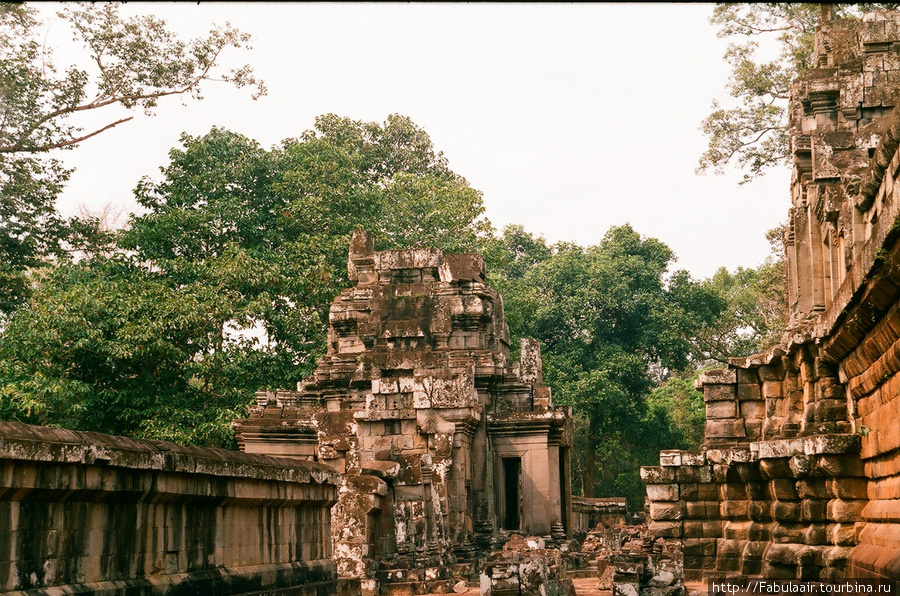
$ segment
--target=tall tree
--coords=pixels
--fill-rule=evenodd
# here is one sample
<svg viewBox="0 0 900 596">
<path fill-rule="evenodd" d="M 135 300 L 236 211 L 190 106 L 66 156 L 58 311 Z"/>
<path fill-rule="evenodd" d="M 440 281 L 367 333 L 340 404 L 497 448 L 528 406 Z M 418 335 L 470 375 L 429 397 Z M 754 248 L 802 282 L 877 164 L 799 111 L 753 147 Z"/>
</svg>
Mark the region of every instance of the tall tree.
<svg viewBox="0 0 900 596">
<path fill-rule="evenodd" d="M 636 460 L 648 442 L 644 424 L 650 424 L 645 401 L 661 369 L 680 369 L 687 364 L 692 348 L 689 339 L 702 324 L 712 322 L 724 306 L 719 297 L 691 279 L 685 272 L 666 273 L 675 255 L 657 239 L 642 237 L 628 225 L 609 229 L 601 244 L 585 248 L 572 244 L 554 244 L 552 255 L 541 259 L 524 273 L 521 286 L 522 333 L 541 340 L 545 363 L 545 377 L 561 401 L 571 404 L 583 421 L 577 439 L 584 453 L 582 486 L 585 496 L 637 494 Z"/>
<path fill-rule="evenodd" d="M 329 116 L 318 118 L 316 129 L 269 150 L 236 133 L 216 128 L 201 137 L 184 136 L 159 181 L 143 180 L 136 193 L 146 213 L 133 217 L 111 255 L 106 236 L 97 237 L 91 227 L 83 231 L 85 238 L 99 246 L 91 258 L 55 269 L 39 286 L 31 300 L 16 311 L 0 341 L 0 416 L 79 428 L 204 444 L 225 444 L 231 423 L 260 387 L 290 387 L 311 370 L 324 348 L 329 303 L 347 283 L 346 262 L 350 233 L 361 224 L 375 233 L 380 248 L 427 245 L 458 251 L 480 251 L 493 230 L 483 216 L 482 196 L 448 168 L 424 131 L 402 116 L 392 116 L 383 124 L 365 123 Z M 185 423 L 195 410 L 199 426 Z"/>
<path fill-rule="evenodd" d="M 35 8 L 22 4 L 0 3 L 0 287 L 0 313 L 8 312 L 23 299 L 27 285 L 24 272 L 49 256 L 61 253 L 67 229 L 55 208 L 55 200 L 71 173 L 49 154 L 56 150 L 76 148 L 83 141 L 132 119 L 126 112 L 138 108 L 150 115 L 161 98 L 178 94 L 199 99 L 204 81 L 226 81 L 238 86 L 256 85 L 255 98 L 266 91 L 249 66 L 218 73 L 219 56 L 229 47 L 241 47 L 249 42 L 249 35 L 229 26 L 215 29 L 206 37 L 183 42 L 165 27 L 165 22 L 150 16 L 123 18 L 116 3 L 67 5 L 56 15 L 86 52 L 83 65 L 56 65 L 52 49 L 44 44 L 45 31 Z M 97 125 L 82 116 L 106 115 L 105 123 Z"/>
</svg>

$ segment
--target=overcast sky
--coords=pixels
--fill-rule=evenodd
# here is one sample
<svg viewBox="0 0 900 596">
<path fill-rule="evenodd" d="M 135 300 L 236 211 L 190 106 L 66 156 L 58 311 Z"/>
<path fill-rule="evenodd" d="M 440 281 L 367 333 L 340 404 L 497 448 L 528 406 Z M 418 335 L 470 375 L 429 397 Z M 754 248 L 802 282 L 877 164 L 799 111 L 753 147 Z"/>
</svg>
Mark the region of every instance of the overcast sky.
<svg viewBox="0 0 900 596">
<path fill-rule="evenodd" d="M 724 98 L 728 69 L 722 58 L 726 45 L 708 22 L 712 4 L 468 4 L 188 3 L 127 3 L 123 14 L 154 13 L 185 37 L 201 36 L 213 24 L 227 22 L 254 35 L 252 51 L 231 50 L 223 61 L 231 67 L 250 62 L 269 88 L 269 95 L 253 102 L 249 92 L 222 84 L 205 86 L 203 102 L 164 100 L 153 119 L 137 113 L 135 119 L 61 154 L 76 170 L 59 206 L 68 215 L 80 204 L 96 210 L 109 203 L 133 209 L 132 189 L 143 176 L 158 177 L 182 131 L 201 136 L 213 126 L 229 128 L 269 147 L 313 127 L 315 117 L 329 112 L 359 120 L 383 122 L 390 113 L 405 114 L 426 131 L 453 169 L 483 193 L 487 216 L 498 229 L 513 222 L 552 241 L 565 240 L 587 245 L 597 243 L 610 226 L 630 223 L 639 233 L 658 238 L 675 250 L 678 268 L 686 268 L 697 278 L 707 277 L 720 267 L 757 266 L 770 252 L 763 234 L 785 220 L 789 203 L 789 169 L 777 172 L 739 188 L 740 174 L 698 176 L 693 172 L 706 141 L 698 129 L 714 97 Z M 64 45 L 70 34 L 57 23 L 47 34 L 48 45 Z M 64 47 L 55 55 L 58 67 L 72 57 Z"/>
</svg>

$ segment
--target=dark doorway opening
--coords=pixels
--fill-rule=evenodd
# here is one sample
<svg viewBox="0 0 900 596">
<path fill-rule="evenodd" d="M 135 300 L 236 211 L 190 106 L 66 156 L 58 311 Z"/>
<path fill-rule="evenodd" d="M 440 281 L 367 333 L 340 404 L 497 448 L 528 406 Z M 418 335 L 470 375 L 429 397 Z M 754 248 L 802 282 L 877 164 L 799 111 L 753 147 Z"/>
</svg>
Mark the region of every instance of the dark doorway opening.
<svg viewBox="0 0 900 596">
<path fill-rule="evenodd" d="M 520 496 L 521 474 L 521 458 L 511 457 L 513 458 L 502 458 L 504 490 L 504 504 L 503 529 L 508 530 L 516 530 L 520 529 Z"/>
</svg>

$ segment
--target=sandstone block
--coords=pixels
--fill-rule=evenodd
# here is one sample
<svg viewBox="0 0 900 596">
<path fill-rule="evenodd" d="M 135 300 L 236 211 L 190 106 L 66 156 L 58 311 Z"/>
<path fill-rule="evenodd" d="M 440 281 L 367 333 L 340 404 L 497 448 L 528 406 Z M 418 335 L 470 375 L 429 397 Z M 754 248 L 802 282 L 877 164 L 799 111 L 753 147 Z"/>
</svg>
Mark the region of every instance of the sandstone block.
<svg viewBox="0 0 900 596">
<path fill-rule="evenodd" d="M 733 482 L 719 485 L 719 498 L 724 501 L 727 500 L 740 500 L 747 499 L 746 487 L 743 483 Z"/>
<path fill-rule="evenodd" d="M 783 386 L 781 380 L 775 381 L 763 381 L 761 388 L 761 394 L 764 399 L 779 399 L 783 397 Z"/>
<path fill-rule="evenodd" d="M 742 438 L 746 436 L 746 431 L 743 419 L 722 419 L 720 420 L 707 420 L 705 427 L 705 434 L 707 438 Z"/>
<path fill-rule="evenodd" d="M 703 390 L 703 394 L 704 402 L 734 400 L 736 399 L 736 387 L 733 385 L 704 385 Z"/>
<path fill-rule="evenodd" d="M 707 419 L 718 419 L 735 418 L 737 415 L 737 405 L 735 401 L 731 400 L 727 400 L 725 401 L 707 401 L 706 406 L 706 413 Z"/>
<path fill-rule="evenodd" d="M 788 464 L 793 477 L 798 478 L 810 475 L 813 469 L 814 465 L 813 459 L 809 456 L 805 455 L 795 455 L 790 458 Z"/>
<path fill-rule="evenodd" d="M 804 532 L 806 528 L 806 524 L 790 523 L 787 522 L 783 523 L 776 522 L 771 526 L 772 534 L 772 540 L 776 543 L 802 543 L 804 539 Z"/>
<path fill-rule="evenodd" d="M 807 479 L 801 479 L 796 482 L 797 491 L 800 497 L 804 499 L 822 499 L 827 500 L 831 498 L 826 488 L 824 479 L 805 478 Z"/>
<path fill-rule="evenodd" d="M 836 546 L 823 551 L 823 563 L 829 567 L 846 568 L 853 553 L 853 549 L 845 546 Z"/>
<path fill-rule="evenodd" d="M 724 524 L 723 531 L 723 538 L 731 540 L 748 540 L 751 523 L 750 521 L 743 521 L 737 522 L 733 521 L 729 521 Z"/>
<path fill-rule="evenodd" d="M 842 546 L 854 546 L 857 542 L 856 524 L 850 523 L 835 523 L 827 525 L 827 530 L 829 542 L 835 545 Z"/>
<path fill-rule="evenodd" d="M 748 511 L 748 518 L 755 522 L 768 522 L 772 520 L 771 507 L 771 503 L 763 501 L 751 501 Z"/>
<path fill-rule="evenodd" d="M 697 488 L 697 500 L 718 500 L 718 494 L 717 485 L 713 483 L 707 484 L 699 484 Z"/>
<path fill-rule="evenodd" d="M 772 563 L 763 559 L 761 575 L 768 579 L 778 579 L 787 580 L 796 579 L 797 574 L 795 565 L 784 565 Z"/>
<path fill-rule="evenodd" d="M 681 521 L 657 521 L 653 520 L 648 525 L 648 530 L 654 537 L 671 538 L 682 538 L 683 528 Z"/>
<path fill-rule="evenodd" d="M 665 484 L 675 482 L 675 471 L 672 467 L 652 466 L 645 466 L 640 468 L 640 475 L 641 479 L 644 483 L 649 485 L 656 484 Z"/>
<path fill-rule="evenodd" d="M 703 536 L 706 538 L 718 538 L 722 536 L 724 524 L 721 520 L 706 520 L 702 522 L 703 526 Z"/>
<path fill-rule="evenodd" d="M 676 480 L 680 483 L 708 483 L 712 481 L 712 474 L 710 466 L 706 465 L 707 466 L 683 466 L 676 469 Z"/>
<path fill-rule="evenodd" d="M 847 419 L 847 406 L 846 401 L 835 399 L 823 399 L 816 402 L 814 406 L 814 415 L 816 421 L 835 421 Z"/>
<path fill-rule="evenodd" d="M 860 477 L 865 476 L 864 468 L 861 460 L 857 454 L 847 455 L 822 455 L 817 458 L 817 468 L 829 476 L 836 477 L 842 477 L 855 476 Z"/>
<path fill-rule="evenodd" d="M 716 553 L 717 559 L 728 558 L 740 558 L 747 541 L 745 540 L 741 540 L 721 538 L 716 541 Z"/>
<path fill-rule="evenodd" d="M 769 481 L 768 485 L 769 489 L 769 493 L 772 499 L 781 501 L 790 500 L 798 500 L 798 483 L 792 479 L 782 478 L 776 478 Z"/>
<path fill-rule="evenodd" d="M 720 512 L 722 517 L 726 519 L 746 519 L 748 514 L 749 505 L 749 501 L 743 501 L 730 500 L 720 503 Z"/>
<path fill-rule="evenodd" d="M 843 523 L 860 521 L 862 511 L 866 503 L 864 500 L 848 500 L 834 499 L 828 502 L 827 511 L 827 516 L 829 520 Z"/>
<path fill-rule="evenodd" d="M 719 515 L 719 510 L 720 504 L 716 501 L 697 501 L 693 502 L 685 502 L 685 508 L 686 514 L 688 518 L 704 520 L 713 519 L 718 519 Z"/>
<path fill-rule="evenodd" d="M 772 535 L 770 524 L 752 523 L 749 528 L 748 535 L 749 540 L 763 543 L 771 541 Z"/>
<path fill-rule="evenodd" d="M 760 470 L 764 477 L 772 479 L 791 479 L 791 472 L 787 459 L 778 458 L 780 459 L 766 459 L 760 461 Z"/>
<path fill-rule="evenodd" d="M 782 439 L 760 442 L 758 446 L 760 460 L 790 457 L 794 455 L 804 453 L 804 445 L 802 439 Z"/>
<path fill-rule="evenodd" d="M 800 503 L 795 501 L 779 501 L 772 504 L 772 512 L 774 519 L 780 522 L 799 522 L 801 515 L 801 510 Z"/>
<path fill-rule="evenodd" d="M 665 502 L 678 501 L 679 497 L 679 488 L 677 484 L 647 484 L 647 496 L 651 503 L 658 502 Z"/>
<path fill-rule="evenodd" d="M 716 539 L 712 538 L 700 538 L 698 539 L 685 539 L 683 543 L 683 552 L 685 556 L 716 556 Z"/>
<path fill-rule="evenodd" d="M 688 539 L 697 539 L 703 537 L 703 522 L 696 520 L 686 520 L 683 524 L 683 537 L 685 540 L 685 545 L 688 541 Z M 690 517 L 690 511 L 686 514 Z M 685 555 L 689 555 L 688 554 L 685 549 Z"/>
<path fill-rule="evenodd" d="M 798 544 L 779 544 L 771 544 L 765 552 L 764 557 L 765 561 L 773 564 L 784 565 L 796 565 L 798 553 L 803 549 L 803 546 Z"/>
<path fill-rule="evenodd" d="M 686 466 L 702 466 L 707 464 L 705 451 L 694 452 L 684 451 L 682 454 L 682 464 Z"/>
<path fill-rule="evenodd" d="M 664 450 L 660 452 L 660 465 L 666 467 L 676 467 L 682 465 L 681 457 L 682 451 L 680 450 Z"/>
<path fill-rule="evenodd" d="M 654 521 L 672 521 L 681 520 L 684 515 L 684 510 L 682 504 L 669 502 L 657 502 L 651 501 L 650 506 L 650 518 Z"/>
<path fill-rule="evenodd" d="M 826 479 L 825 484 L 829 496 L 839 499 L 868 499 L 868 481 L 863 478 L 857 478 L 851 477 L 849 478 L 830 478 Z"/>
<path fill-rule="evenodd" d="M 756 369 L 746 369 L 740 368 L 736 370 L 736 379 L 738 384 L 756 384 L 759 379 Z"/>
<path fill-rule="evenodd" d="M 765 417 L 765 402 L 760 400 L 752 400 L 750 401 L 741 401 L 740 406 L 740 415 L 745 419 L 760 419 Z"/>
<path fill-rule="evenodd" d="M 772 364 L 768 365 L 762 366 L 758 369 L 758 375 L 761 381 L 779 381 L 783 379 L 785 374 L 784 369 L 780 364 Z"/>
<path fill-rule="evenodd" d="M 751 540 L 746 543 L 742 552 L 742 558 L 746 560 L 762 560 L 766 549 L 769 546 L 767 542 L 761 541 L 755 541 Z"/>
<path fill-rule="evenodd" d="M 827 501 L 815 499 L 805 499 L 801 501 L 801 505 L 800 520 L 806 522 L 821 522 L 826 520 L 827 516 Z"/>
<path fill-rule="evenodd" d="M 804 542 L 808 545 L 814 546 L 828 544 L 828 536 L 825 524 L 811 524 L 804 532 Z"/>
<path fill-rule="evenodd" d="M 752 401 L 761 400 L 762 398 L 760 385 L 756 383 L 750 384 L 744 384 L 742 383 L 737 385 L 737 399 L 741 401 Z"/>
<path fill-rule="evenodd" d="M 693 483 L 680 483 L 679 488 L 680 498 L 687 502 L 699 500 L 698 491 L 699 484 Z"/>
<path fill-rule="evenodd" d="M 714 370 L 704 371 L 700 373 L 699 380 L 703 385 L 722 384 L 732 384 L 737 382 L 737 377 L 735 369 L 718 369 Z"/>
</svg>

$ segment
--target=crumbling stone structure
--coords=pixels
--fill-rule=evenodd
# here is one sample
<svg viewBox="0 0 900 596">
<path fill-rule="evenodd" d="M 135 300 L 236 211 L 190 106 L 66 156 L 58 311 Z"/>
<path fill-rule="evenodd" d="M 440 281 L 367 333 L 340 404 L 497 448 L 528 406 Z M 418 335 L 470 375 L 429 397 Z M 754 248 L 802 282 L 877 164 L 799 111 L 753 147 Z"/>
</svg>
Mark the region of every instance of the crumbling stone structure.
<svg viewBox="0 0 900 596">
<path fill-rule="evenodd" d="M 374 251 L 372 238 L 359 229 L 351 240 L 347 272 L 355 287 L 344 290 L 331 306 L 327 353 L 319 362 L 315 374 L 299 383 L 296 391 L 261 391 L 248 419 L 233 423 L 242 449 L 249 453 L 303 457 L 325 463 L 344 476 L 333 520 L 334 553 L 341 576 L 362 578 L 364 591 L 374 592 L 380 584 L 404 584 L 407 592 L 446 590 L 453 578 L 477 576 L 476 562 L 504 543 L 512 532 L 544 537 L 551 543 L 571 537 L 569 450 L 572 433 L 571 409 L 552 404 L 550 388 L 543 384 L 539 344 L 529 340 L 522 341 L 521 363 L 510 363 L 508 331 L 499 294 L 486 285 L 483 257 L 424 249 Z"/>
<path fill-rule="evenodd" d="M 599 525 L 606 527 L 610 527 L 630 525 L 634 523 L 634 515 L 627 512 L 627 505 L 625 497 L 596 498 L 572 496 L 573 518 L 573 534 L 576 539 L 583 540 L 589 531 L 594 530 Z"/>
<path fill-rule="evenodd" d="M 686 578 L 737 574 L 784 578 L 866 577 L 900 579 L 900 335 L 900 246 L 898 240 L 900 153 L 900 13 L 881 11 L 867 14 L 861 21 L 837 20 L 822 22 L 816 34 L 815 67 L 791 86 L 790 120 L 794 170 L 792 179 L 790 221 L 784 237 L 789 329 L 782 343 L 763 354 L 731 360 L 729 369 L 702 374 L 699 381 L 707 411 L 706 440 L 702 453 L 662 452 L 659 466 L 641 470 L 650 501 L 651 531 L 682 540 Z"/>
<path fill-rule="evenodd" d="M 331 560 L 330 507 L 336 500 L 340 477 L 332 470 L 317 463 L 149 441 L 0 421 L 0 593 L 34 596 L 68 594 L 256 594 L 320 596 L 338 594 L 337 565 Z"/>
</svg>

